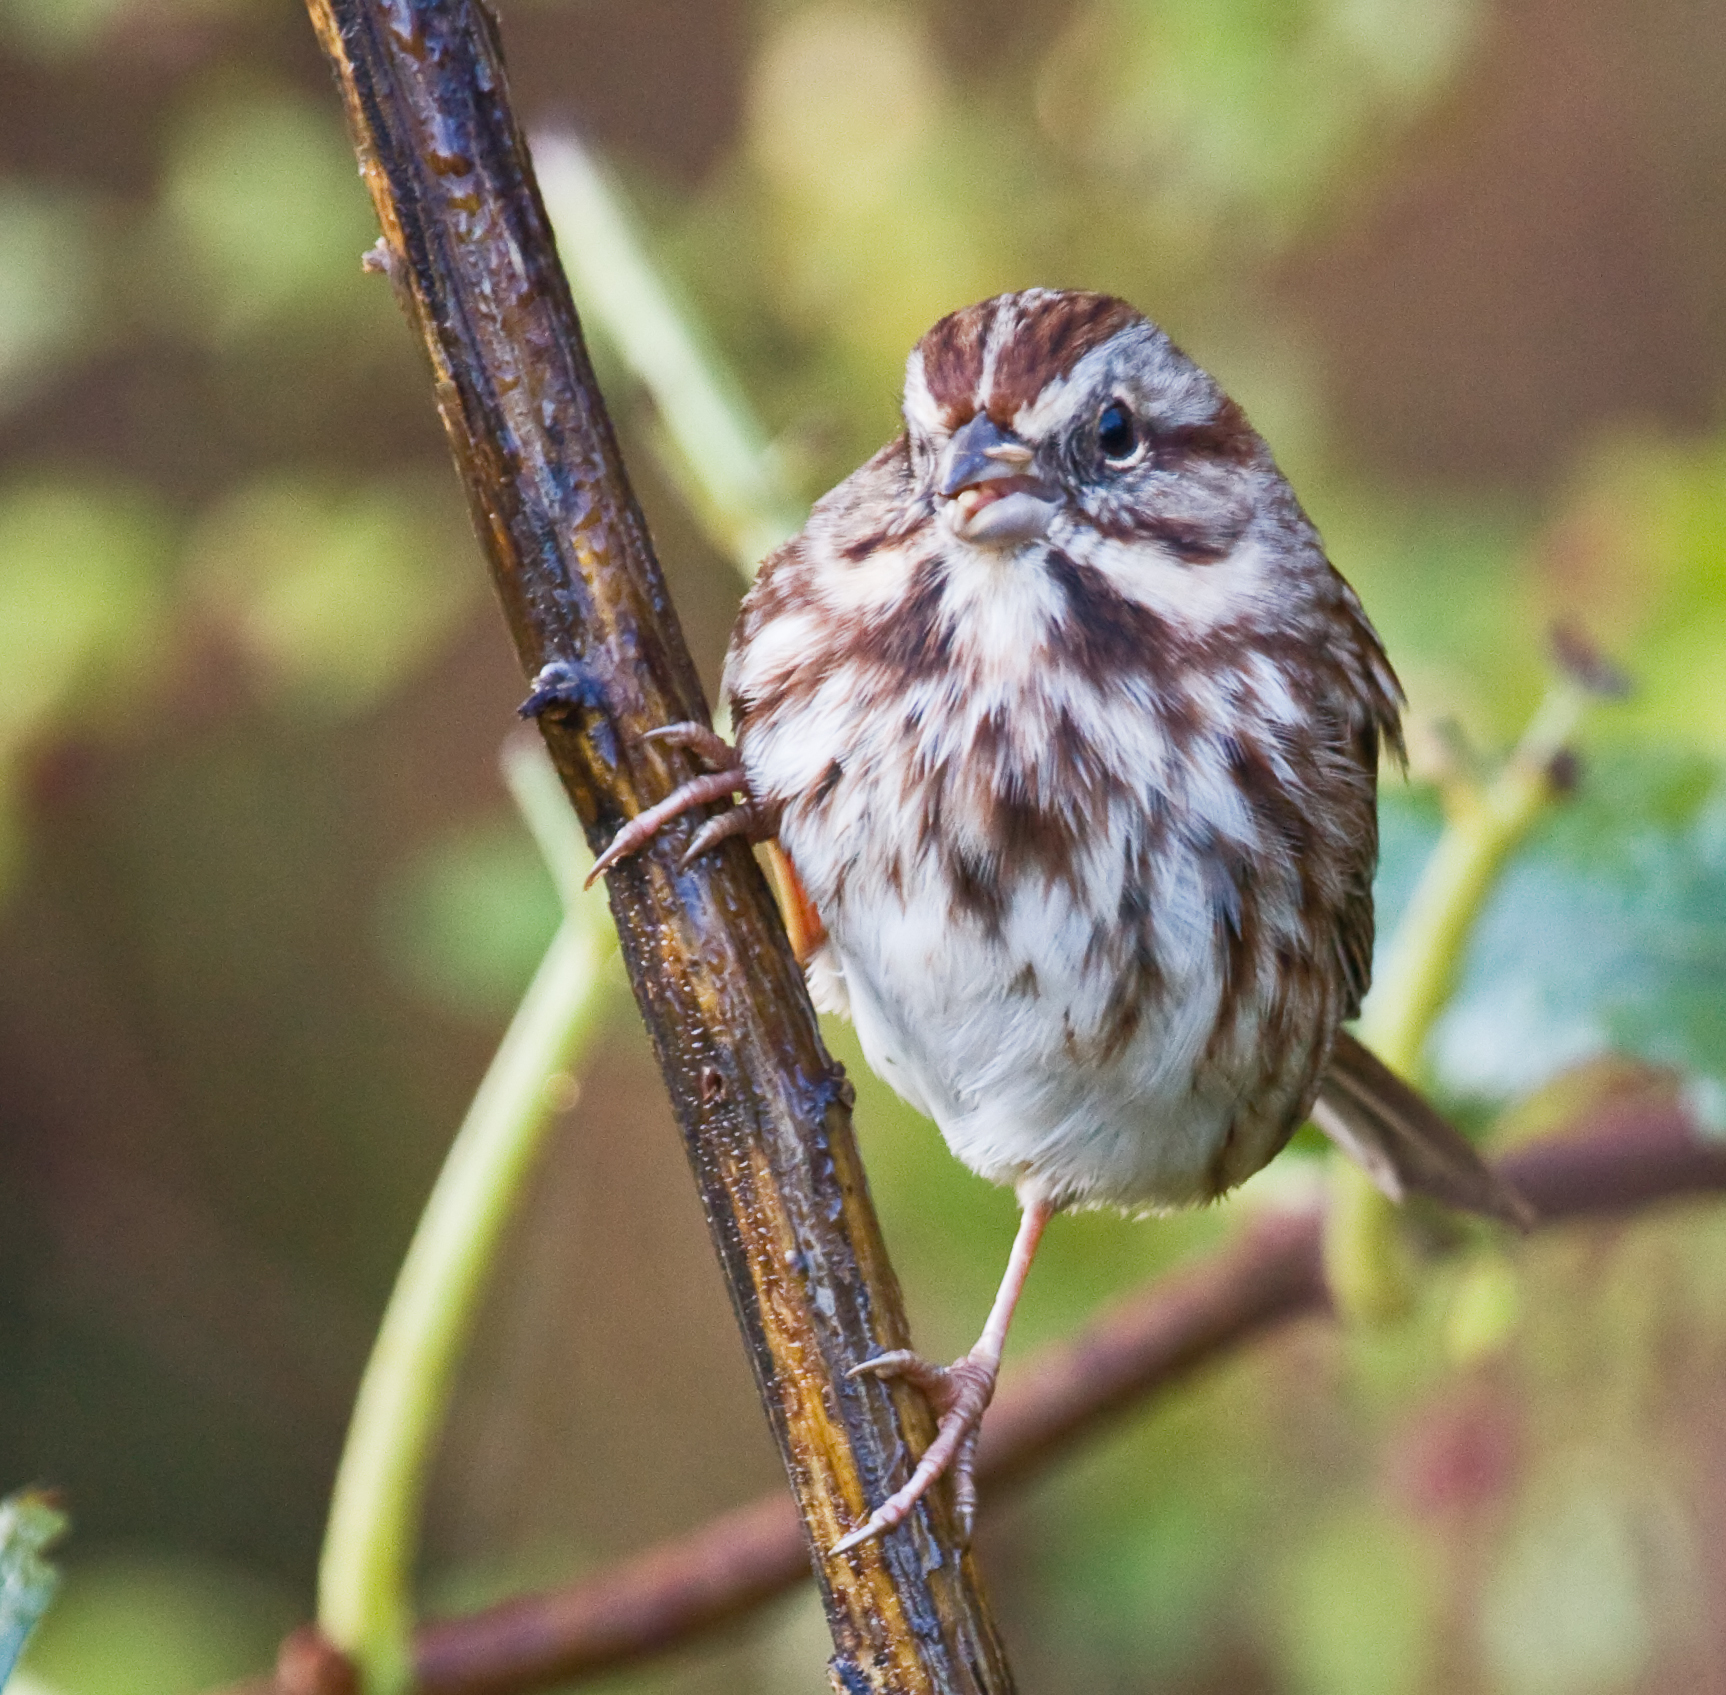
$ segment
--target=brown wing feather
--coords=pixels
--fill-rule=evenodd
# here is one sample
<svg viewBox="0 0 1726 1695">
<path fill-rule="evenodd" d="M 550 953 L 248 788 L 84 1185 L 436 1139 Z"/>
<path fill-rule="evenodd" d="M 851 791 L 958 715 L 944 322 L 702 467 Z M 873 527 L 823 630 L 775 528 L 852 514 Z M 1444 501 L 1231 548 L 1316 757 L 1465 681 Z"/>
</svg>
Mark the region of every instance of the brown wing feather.
<svg viewBox="0 0 1726 1695">
<path fill-rule="evenodd" d="M 1381 1191 L 1399 1202 L 1409 1193 L 1421 1193 L 1454 1208 L 1497 1218 L 1526 1231 L 1536 1217 L 1526 1201 L 1487 1165 L 1472 1144 L 1421 1095 L 1393 1073 L 1351 1034 L 1340 1032 L 1311 1114 L 1316 1125 L 1359 1164 Z"/>
<path fill-rule="evenodd" d="M 1370 720 L 1361 726 L 1355 739 L 1355 754 L 1370 781 L 1369 803 L 1362 821 L 1367 838 L 1361 843 L 1357 867 L 1337 922 L 1337 949 L 1346 995 L 1342 1017 L 1346 1020 L 1356 1017 L 1370 985 L 1375 935 L 1375 922 L 1372 884 L 1378 856 L 1378 831 L 1376 801 L 1378 756 L 1380 739 L 1378 723 Z"/>
</svg>

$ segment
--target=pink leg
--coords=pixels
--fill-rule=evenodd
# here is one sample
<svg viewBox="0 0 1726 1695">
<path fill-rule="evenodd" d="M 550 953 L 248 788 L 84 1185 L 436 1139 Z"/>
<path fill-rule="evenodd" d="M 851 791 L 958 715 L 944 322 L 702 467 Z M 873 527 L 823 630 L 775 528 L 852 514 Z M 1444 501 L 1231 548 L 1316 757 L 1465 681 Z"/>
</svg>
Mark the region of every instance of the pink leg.
<svg viewBox="0 0 1726 1695">
<path fill-rule="evenodd" d="M 963 1536 L 968 1539 L 975 1509 L 974 1450 L 982 1416 L 993 1395 L 1008 1330 L 1042 1234 L 1055 1209 L 1043 1199 L 1022 1200 L 1022 1216 L 1008 1264 L 985 1328 L 975 1347 L 948 1368 L 933 1366 L 909 1350 L 897 1350 L 862 1363 L 850 1375 L 901 1376 L 923 1392 L 938 1415 L 937 1432 L 908 1482 L 876 1510 L 866 1523 L 837 1542 L 829 1552 L 840 1554 L 902 1523 L 937 1479 L 950 1469 L 953 1473 L 955 1502 Z"/>
</svg>

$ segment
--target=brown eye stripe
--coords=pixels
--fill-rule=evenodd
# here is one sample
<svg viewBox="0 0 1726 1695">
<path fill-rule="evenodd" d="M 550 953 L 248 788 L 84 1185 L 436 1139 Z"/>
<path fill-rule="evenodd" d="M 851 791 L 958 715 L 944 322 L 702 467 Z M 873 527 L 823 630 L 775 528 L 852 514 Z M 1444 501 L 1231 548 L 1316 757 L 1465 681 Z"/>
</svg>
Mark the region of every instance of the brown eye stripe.
<svg viewBox="0 0 1726 1695">
<path fill-rule="evenodd" d="M 1234 400 L 1224 399 L 1212 419 L 1205 423 L 1159 431 L 1152 438 L 1160 463 L 1174 456 L 1187 456 L 1239 463 L 1250 463 L 1261 452 L 1262 442 Z"/>
</svg>

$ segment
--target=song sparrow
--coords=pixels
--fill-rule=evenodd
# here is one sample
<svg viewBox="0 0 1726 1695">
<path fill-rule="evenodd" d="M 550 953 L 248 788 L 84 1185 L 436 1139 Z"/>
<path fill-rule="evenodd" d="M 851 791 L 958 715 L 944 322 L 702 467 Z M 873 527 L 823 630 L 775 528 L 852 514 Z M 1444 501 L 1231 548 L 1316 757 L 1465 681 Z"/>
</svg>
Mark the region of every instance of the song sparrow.
<svg viewBox="0 0 1726 1695">
<path fill-rule="evenodd" d="M 1399 686 L 1356 596 L 1336 571 L 1265 444 L 1214 381 L 1129 304 L 1100 294 L 1032 289 L 967 308 L 936 323 L 908 358 L 902 433 L 816 505 L 805 530 L 768 559 L 743 605 L 726 666 L 737 748 L 695 724 L 655 732 L 710 767 L 618 833 L 596 874 L 692 807 L 743 794 L 693 837 L 691 858 L 733 833 L 777 841 L 792 923 L 818 1007 L 851 1015 L 871 1066 L 939 1126 L 953 1152 L 976 1172 L 1016 1189 L 1023 1217 L 1006 1276 L 978 1346 L 947 1369 L 896 1351 L 858 1369 L 907 1377 L 934 1403 L 939 1433 L 910 1478 L 835 1553 L 901 1522 L 936 1477 L 951 1467 L 962 1521 L 972 1514 L 971 1455 L 1012 1312 L 1046 1221 L 1061 1207 L 1166 1208 L 1214 1199 L 1265 1165 L 1309 1113 L 1393 1195 L 1412 1189 L 1517 1221 L 1523 1208 L 1450 1125 L 1338 1027 L 1358 1011 L 1372 963 L 1377 771 L 1381 744 L 1400 757 Z M 558 676 L 546 673 L 529 707 L 558 698 Z"/>
</svg>

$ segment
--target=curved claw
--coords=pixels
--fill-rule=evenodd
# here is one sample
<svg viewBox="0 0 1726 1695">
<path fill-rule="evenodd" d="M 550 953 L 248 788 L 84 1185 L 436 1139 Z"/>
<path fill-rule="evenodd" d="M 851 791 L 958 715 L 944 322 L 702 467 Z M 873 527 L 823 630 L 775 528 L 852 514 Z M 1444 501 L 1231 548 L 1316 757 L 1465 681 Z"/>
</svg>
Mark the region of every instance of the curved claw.
<svg viewBox="0 0 1726 1695">
<path fill-rule="evenodd" d="M 975 1509 L 974 1456 L 980 1422 L 995 1388 L 996 1366 L 968 1354 L 947 1368 L 933 1366 L 910 1350 L 895 1350 L 855 1366 L 847 1375 L 902 1376 L 925 1394 L 938 1413 L 937 1433 L 906 1483 L 873 1512 L 865 1523 L 836 1542 L 829 1551 L 832 1556 L 844 1553 L 903 1523 L 921 1499 L 944 1473 L 953 1473 L 956 1512 L 963 1539 L 968 1540 Z"/>
<path fill-rule="evenodd" d="M 725 771 L 710 773 L 692 779 L 681 785 L 667 798 L 639 814 L 620 829 L 606 849 L 596 860 L 584 883 L 587 888 L 604 872 L 619 861 L 643 848 L 665 824 L 689 810 L 731 796 L 746 785 L 741 767 L 734 767 Z"/>
<path fill-rule="evenodd" d="M 946 1388 L 949 1375 L 948 1368 L 936 1366 L 909 1348 L 883 1352 L 851 1368 L 845 1375 L 852 1379 L 868 1375 L 883 1378 L 898 1376 L 908 1381 L 936 1405 Z"/>
<path fill-rule="evenodd" d="M 687 869 L 693 862 L 728 838 L 741 834 L 753 840 L 759 828 L 759 809 L 751 802 L 745 801 L 704 823 L 696 833 L 679 861 L 680 868 Z"/>
<path fill-rule="evenodd" d="M 691 721 L 666 725 L 646 733 L 641 739 L 647 742 L 659 742 L 688 751 L 715 772 L 737 769 L 742 763 L 736 750 L 708 726 Z"/>
</svg>

